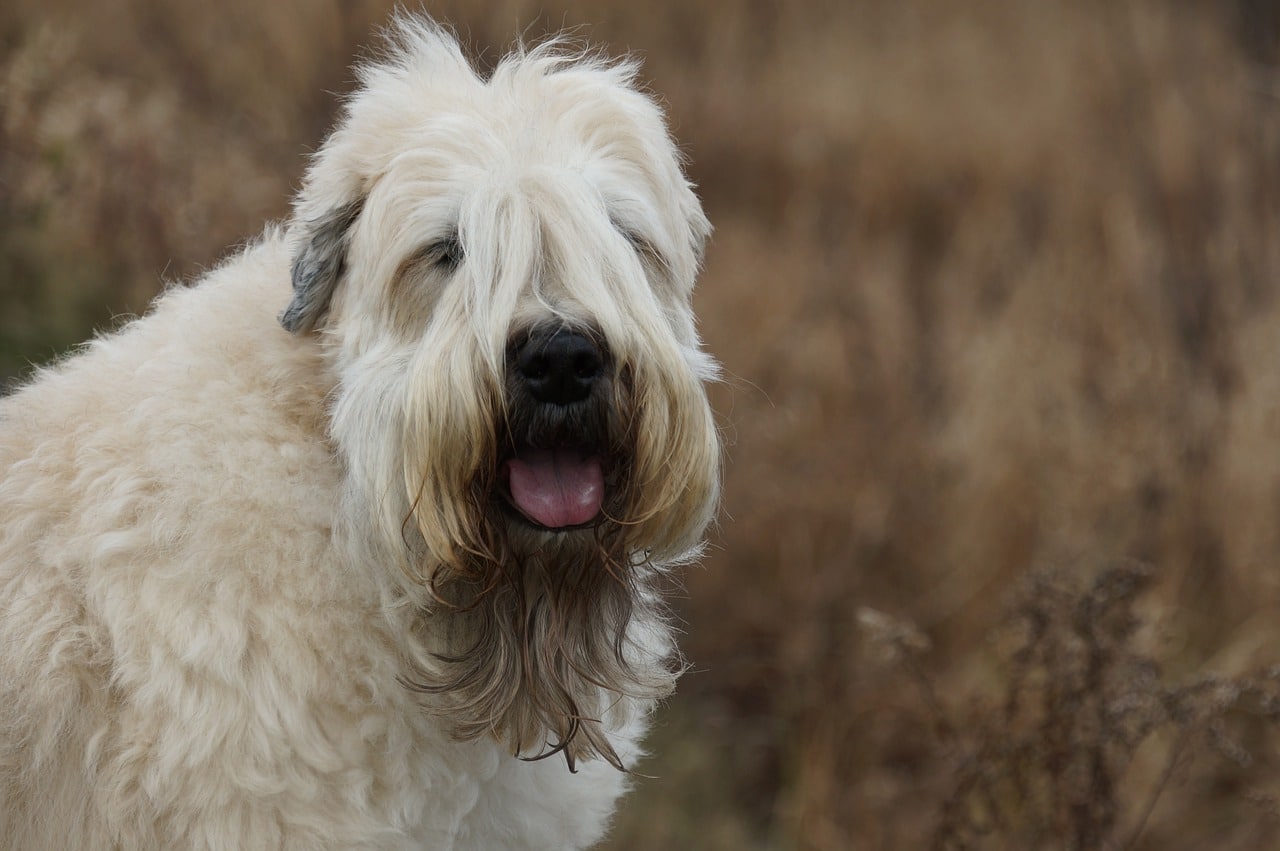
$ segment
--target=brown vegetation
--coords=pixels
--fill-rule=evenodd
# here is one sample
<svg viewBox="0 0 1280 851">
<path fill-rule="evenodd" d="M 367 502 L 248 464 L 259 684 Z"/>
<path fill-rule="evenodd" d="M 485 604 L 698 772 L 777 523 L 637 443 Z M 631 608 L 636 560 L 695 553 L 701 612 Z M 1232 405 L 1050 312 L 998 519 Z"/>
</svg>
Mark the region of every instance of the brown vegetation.
<svg viewBox="0 0 1280 851">
<path fill-rule="evenodd" d="M 1275 64 L 1280 21 L 1270 4 L 1143 0 L 691 4 L 566 0 L 552 18 L 531 0 L 432 4 L 491 59 L 515 31 L 585 24 L 582 35 L 642 54 L 654 89 L 664 95 L 716 228 L 698 301 L 706 337 L 731 377 L 714 393 L 731 450 L 725 510 L 710 563 L 687 576 L 685 648 L 696 666 L 662 716 L 637 789 L 608 848 L 1255 849 L 1280 845 L 1280 451 L 1280 71 Z M 0 16 L 0 381 L 109 321 L 111 311 L 139 311 L 163 280 L 185 279 L 279 214 L 348 79 L 347 61 L 388 9 L 384 0 L 203 4 L 13 0 Z"/>
</svg>

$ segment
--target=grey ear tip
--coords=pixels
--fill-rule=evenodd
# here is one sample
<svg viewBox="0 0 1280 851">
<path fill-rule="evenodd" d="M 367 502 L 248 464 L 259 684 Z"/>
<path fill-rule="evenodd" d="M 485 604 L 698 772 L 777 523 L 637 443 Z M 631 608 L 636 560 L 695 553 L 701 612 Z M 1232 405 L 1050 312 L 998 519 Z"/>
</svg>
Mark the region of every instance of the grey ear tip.
<svg viewBox="0 0 1280 851">
<path fill-rule="evenodd" d="M 311 330 L 299 305 L 296 302 L 281 312 L 278 318 L 280 325 L 288 332 L 294 334 L 301 334 Z"/>
</svg>

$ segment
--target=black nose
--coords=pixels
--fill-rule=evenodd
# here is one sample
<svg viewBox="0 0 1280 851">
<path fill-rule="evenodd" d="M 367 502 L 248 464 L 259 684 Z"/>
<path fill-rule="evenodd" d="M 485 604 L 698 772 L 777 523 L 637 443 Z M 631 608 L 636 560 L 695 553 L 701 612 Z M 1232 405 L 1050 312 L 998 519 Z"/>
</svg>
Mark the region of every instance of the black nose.
<svg viewBox="0 0 1280 851">
<path fill-rule="evenodd" d="M 603 357 L 599 346 L 586 335 L 561 327 L 557 327 L 546 331 L 532 333 L 514 352 L 514 366 L 530 395 L 540 403 L 566 405 L 587 399 L 603 368 Z"/>
</svg>

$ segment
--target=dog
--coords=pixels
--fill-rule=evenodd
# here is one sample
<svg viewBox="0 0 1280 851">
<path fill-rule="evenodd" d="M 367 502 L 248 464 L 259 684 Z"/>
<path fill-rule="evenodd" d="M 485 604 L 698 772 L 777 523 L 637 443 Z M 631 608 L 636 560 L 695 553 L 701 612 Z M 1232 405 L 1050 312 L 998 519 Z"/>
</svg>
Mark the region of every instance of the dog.
<svg viewBox="0 0 1280 851">
<path fill-rule="evenodd" d="M 655 100 L 638 86 L 636 62 L 611 60 L 559 38 L 517 49 L 482 76 L 447 29 L 424 17 L 397 16 L 381 56 L 363 65 L 337 125 L 311 161 L 289 217 L 189 287 L 171 287 L 146 314 L 33 377 L 0 405 L 0 849 L 567 849 L 588 847 L 604 835 L 656 702 L 670 693 L 682 669 L 664 596 L 675 568 L 698 558 L 717 507 L 722 452 L 706 391 L 718 368 L 699 340 L 690 299 L 710 228 Z"/>
</svg>

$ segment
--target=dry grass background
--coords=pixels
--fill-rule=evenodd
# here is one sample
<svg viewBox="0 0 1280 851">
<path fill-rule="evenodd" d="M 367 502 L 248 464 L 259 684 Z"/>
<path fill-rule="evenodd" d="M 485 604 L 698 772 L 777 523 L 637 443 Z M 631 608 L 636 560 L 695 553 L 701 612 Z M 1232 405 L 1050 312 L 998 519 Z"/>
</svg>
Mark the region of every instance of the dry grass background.
<svg viewBox="0 0 1280 851">
<path fill-rule="evenodd" d="M 608 849 L 1256 849 L 1280 846 L 1280 146 L 1280 15 L 1270 3 L 1151 0 L 740 2 L 565 0 L 553 12 L 532 0 L 443 0 L 430 6 L 492 59 L 513 33 L 584 24 L 583 36 L 643 54 L 653 87 L 664 96 L 717 230 L 698 299 L 706 338 L 731 375 L 714 395 L 731 448 L 724 517 L 710 562 L 687 575 L 685 648 L 696 666 L 661 716 L 650 758 Z M 170 3 L 159 0 L 10 0 L 0 12 L 0 381 L 129 312 L 141 311 L 163 281 L 187 279 L 278 215 L 349 80 L 348 61 L 388 10 L 384 0 Z"/>
</svg>

